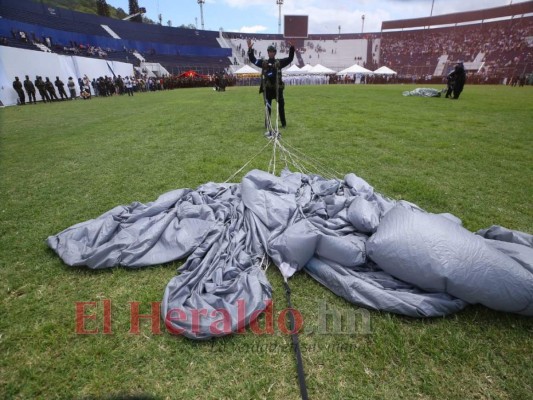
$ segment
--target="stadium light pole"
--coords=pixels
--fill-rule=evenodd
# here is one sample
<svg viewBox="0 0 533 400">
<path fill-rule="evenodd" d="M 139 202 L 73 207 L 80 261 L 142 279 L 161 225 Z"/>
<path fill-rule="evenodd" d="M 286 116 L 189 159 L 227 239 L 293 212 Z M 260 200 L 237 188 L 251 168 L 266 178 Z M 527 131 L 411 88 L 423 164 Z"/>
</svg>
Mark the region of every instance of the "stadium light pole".
<svg viewBox="0 0 533 400">
<path fill-rule="evenodd" d="M 279 7 L 279 11 L 278 28 L 278 34 L 281 34 L 281 10 L 284 0 L 276 0 L 276 3 Z"/>
<path fill-rule="evenodd" d="M 361 18 L 362 20 L 362 26 L 361 33 L 364 33 L 364 27 L 365 15 L 363 14 Z"/>
<path fill-rule="evenodd" d="M 203 7 L 203 4 L 205 4 L 205 0 L 197 0 L 197 3 L 200 5 L 201 21 L 202 30 L 205 30 L 204 27 Z"/>
</svg>

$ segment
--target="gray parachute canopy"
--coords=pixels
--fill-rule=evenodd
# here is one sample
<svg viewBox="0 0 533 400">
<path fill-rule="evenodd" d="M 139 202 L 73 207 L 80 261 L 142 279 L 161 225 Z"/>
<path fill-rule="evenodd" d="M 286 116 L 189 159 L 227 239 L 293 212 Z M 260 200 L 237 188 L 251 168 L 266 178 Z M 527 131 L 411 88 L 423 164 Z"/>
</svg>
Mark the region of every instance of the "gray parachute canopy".
<svg viewBox="0 0 533 400">
<path fill-rule="evenodd" d="M 417 88 L 411 91 L 406 91 L 402 92 L 402 95 L 407 97 L 408 96 L 429 97 L 441 97 L 442 91 L 437 89 L 431 88 Z"/>
<path fill-rule="evenodd" d="M 459 219 L 449 214 L 431 214 L 408 202 L 391 200 L 375 192 L 367 182 L 353 174 L 347 174 L 343 181 L 283 170 L 280 177 L 254 169 L 245 176 L 240 184 L 205 183 L 195 190 L 181 189 L 165 193 L 152 203 L 116 207 L 95 219 L 75 225 L 47 239 L 48 245 L 70 266 L 84 265 L 94 269 L 120 266 L 135 268 L 188 258 L 167 285 L 162 302 L 162 315 L 169 330 L 198 340 L 240 331 L 269 306 L 273 290 L 261 266 L 267 257 L 273 261 L 286 279 L 302 269 L 336 294 L 359 306 L 416 317 L 442 316 L 459 311 L 469 304 L 479 303 L 496 310 L 533 316 L 533 235 L 494 226 L 475 234 L 463 228 Z"/>
</svg>

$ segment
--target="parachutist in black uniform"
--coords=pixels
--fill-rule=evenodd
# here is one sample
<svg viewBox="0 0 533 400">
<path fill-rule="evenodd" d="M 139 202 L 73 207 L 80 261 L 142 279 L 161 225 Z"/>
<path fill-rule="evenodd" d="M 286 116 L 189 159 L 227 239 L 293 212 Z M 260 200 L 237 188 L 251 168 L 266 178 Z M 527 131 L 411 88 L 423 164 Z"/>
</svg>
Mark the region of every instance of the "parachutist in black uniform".
<svg viewBox="0 0 533 400">
<path fill-rule="evenodd" d="M 259 92 L 263 94 L 265 103 L 268 109 L 268 115 L 271 115 L 272 100 L 276 99 L 279 109 L 279 115 L 282 127 L 286 127 L 285 104 L 283 93 L 284 89 L 284 84 L 282 80 L 282 68 L 286 67 L 293 61 L 295 50 L 293 45 L 289 42 L 289 56 L 285 58 L 279 59 L 275 58 L 277 50 L 274 46 L 269 46 L 267 50 L 268 54 L 268 59 L 256 59 L 254 52 L 252 41 L 248 38 L 248 56 L 251 63 L 261 68 L 261 84 Z M 266 120 L 267 127 L 268 129 L 268 124 Z"/>
<path fill-rule="evenodd" d="M 463 63 L 459 61 L 456 65 L 454 69 L 448 76 L 448 80 L 453 81 L 453 85 L 451 89 L 453 92 L 453 99 L 458 99 L 460 95 L 463 90 L 466 79 L 466 75 Z M 449 88 L 446 97 L 447 97 L 452 93 Z"/>
</svg>

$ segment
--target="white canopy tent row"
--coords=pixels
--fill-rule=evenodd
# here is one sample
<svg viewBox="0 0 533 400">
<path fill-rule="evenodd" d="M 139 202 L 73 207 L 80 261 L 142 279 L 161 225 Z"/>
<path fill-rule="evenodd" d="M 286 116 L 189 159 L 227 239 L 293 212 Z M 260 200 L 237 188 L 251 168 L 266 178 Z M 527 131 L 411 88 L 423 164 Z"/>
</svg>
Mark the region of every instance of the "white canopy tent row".
<svg viewBox="0 0 533 400">
<path fill-rule="evenodd" d="M 316 85 L 329 84 L 330 79 L 330 75 L 335 74 L 335 71 L 320 64 L 316 64 L 315 66 L 311 66 L 308 64 L 302 68 L 297 70 L 291 67 L 288 70 L 284 71 L 284 82 L 288 85 Z"/>
<path fill-rule="evenodd" d="M 358 74 L 365 75 L 371 75 L 375 74 L 382 75 L 397 75 L 397 72 L 394 71 L 386 66 L 382 66 L 374 71 L 372 71 L 357 64 L 355 64 L 338 72 L 331 69 L 320 64 L 313 66 L 307 64 L 301 68 L 295 65 L 293 65 L 284 71 L 285 75 L 323 74 L 352 75 Z"/>
<path fill-rule="evenodd" d="M 297 65 L 294 64 L 283 70 L 283 82 L 287 85 L 312 85 L 329 84 L 329 75 L 336 74 L 334 70 L 325 67 L 319 64 L 312 66 L 308 65 L 304 68 L 300 69 Z M 260 69 L 255 69 L 247 65 L 245 65 L 234 73 L 238 76 L 242 76 L 260 75 Z"/>
<path fill-rule="evenodd" d="M 357 64 L 351 66 L 338 72 L 332 69 L 319 64 L 312 66 L 308 63 L 300 69 L 295 63 L 288 68 L 283 71 L 283 80 L 286 85 L 310 85 L 329 84 L 330 76 L 334 74 L 343 77 L 349 76 L 355 78 L 355 82 L 358 84 L 363 76 L 373 75 L 392 76 L 398 73 L 385 66 L 383 66 L 374 71 L 369 70 Z M 245 65 L 234 73 L 239 76 L 254 74 L 260 74 L 260 71 L 249 66 Z"/>
<path fill-rule="evenodd" d="M 301 68 L 294 64 L 288 68 L 283 71 L 284 75 L 320 75 L 335 74 L 335 71 L 320 64 L 316 64 L 314 67 L 308 64 Z"/>
</svg>

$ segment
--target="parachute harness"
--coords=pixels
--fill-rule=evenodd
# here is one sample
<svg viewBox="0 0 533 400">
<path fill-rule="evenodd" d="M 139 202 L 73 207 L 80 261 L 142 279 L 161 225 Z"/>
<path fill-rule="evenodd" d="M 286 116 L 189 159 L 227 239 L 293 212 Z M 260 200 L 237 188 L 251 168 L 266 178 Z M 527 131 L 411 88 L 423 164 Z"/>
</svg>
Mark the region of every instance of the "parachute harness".
<svg viewBox="0 0 533 400">
<path fill-rule="evenodd" d="M 279 94 L 281 78 L 281 69 L 279 60 L 275 60 L 274 66 L 275 78 L 274 86 L 276 103 L 276 110 L 275 127 L 272 123 L 271 113 L 272 103 L 269 103 L 267 97 L 267 89 L 271 91 L 272 87 L 266 73 L 268 65 L 268 61 L 264 60 L 262 65 L 261 86 L 265 108 L 265 124 L 268 131 L 264 135 L 270 138 L 277 136 L 280 136 L 279 127 Z"/>
</svg>

